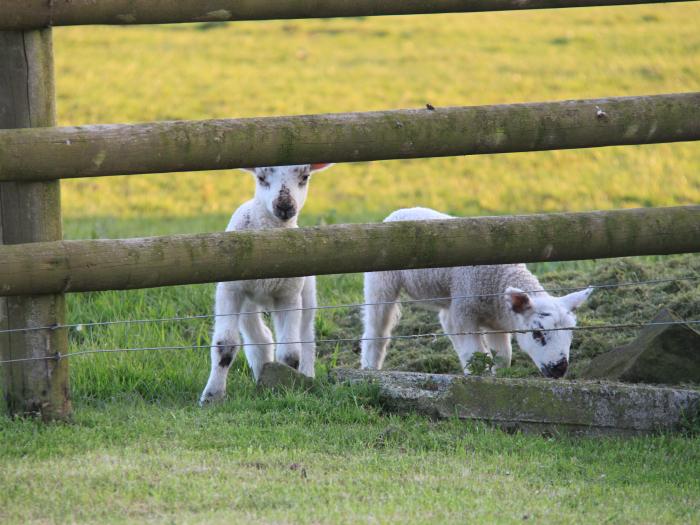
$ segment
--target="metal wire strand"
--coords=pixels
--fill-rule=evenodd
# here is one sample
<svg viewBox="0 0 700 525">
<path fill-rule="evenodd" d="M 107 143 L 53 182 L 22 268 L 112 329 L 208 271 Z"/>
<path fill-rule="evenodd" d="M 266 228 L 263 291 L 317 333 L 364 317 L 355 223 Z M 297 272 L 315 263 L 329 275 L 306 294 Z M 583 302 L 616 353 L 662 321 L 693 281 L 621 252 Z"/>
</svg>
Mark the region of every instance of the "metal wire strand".
<svg viewBox="0 0 700 525">
<path fill-rule="evenodd" d="M 365 338 L 347 338 L 323 339 L 312 341 L 295 341 L 274 343 L 278 345 L 287 344 L 303 344 L 356 343 L 364 341 L 411 340 L 422 338 L 430 338 L 475 335 L 480 336 L 494 334 L 520 334 L 536 332 L 605 330 L 635 328 L 644 328 L 650 326 L 668 326 L 685 324 L 690 325 L 700 324 L 700 319 L 696 320 L 687 320 L 640 323 L 627 323 L 553 328 L 546 330 L 537 329 L 475 331 L 444 333 L 433 333 Z M 184 345 L 180 346 L 169 346 L 130 348 L 92 349 L 48 356 L 12 359 L 0 361 L 0 365 L 25 362 L 59 360 L 65 358 L 82 356 L 92 354 L 132 352 L 187 350 L 204 349 L 223 347 L 231 345 Z M 271 343 L 247 343 L 243 342 L 234 346 L 245 347 L 266 346 Z"/>
<path fill-rule="evenodd" d="M 345 308 L 357 308 L 367 306 L 377 306 L 389 304 L 414 304 L 443 301 L 458 299 L 467 299 L 497 297 L 504 295 L 503 293 L 492 293 L 490 294 L 478 294 L 403 300 L 360 303 L 353 303 L 334 305 L 322 305 L 313 307 L 291 308 L 249 311 L 227 314 L 207 314 L 144 319 L 131 319 L 65 324 L 57 324 L 49 326 L 15 328 L 0 330 L 0 334 L 46 330 L 71 329 L 80 329 L 89 327 L 138 324 L 159 323 L 210 319 L 220 317 L 240 316 L 295 311 L 340 309 Z M 589 288 L 598 289 L 605 289 L 646 285 L 652 285 L 676 282 L 699 280 L 700 276 L 684 276 L 686 277 L 647 280 L 608 284 L 601 284 L 586 286 L 546 288 L 534 290 L 524 290 L 525 293 L 531 293 L 577 291 Z"/>
</svg>

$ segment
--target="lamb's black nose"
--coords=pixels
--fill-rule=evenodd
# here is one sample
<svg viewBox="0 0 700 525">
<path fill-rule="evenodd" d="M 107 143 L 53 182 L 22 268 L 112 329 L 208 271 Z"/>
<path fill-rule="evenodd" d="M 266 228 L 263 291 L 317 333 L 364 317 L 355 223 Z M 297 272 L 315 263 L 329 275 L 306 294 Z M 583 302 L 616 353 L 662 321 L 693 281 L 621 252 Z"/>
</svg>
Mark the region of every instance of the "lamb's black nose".
<svg viewBox="0 0 700 525">
<path fill-rule="evenodd" d="M 545 365 L 542 369 L 543 375 L 556 379 L 560 378 L 564 376 L 568 368 L 568 362 L 565 358 L 556 363 Z"/>
<path fill-rule="evenodd" d="M 275 203 L 274 208 L 274 212 L 277 217 L 283 220 L 287 220 L 293 217 L 296 213 L 296 209 L 295 205 L 291 201 L 285 200 L 280 200 Z"/>
</svg>

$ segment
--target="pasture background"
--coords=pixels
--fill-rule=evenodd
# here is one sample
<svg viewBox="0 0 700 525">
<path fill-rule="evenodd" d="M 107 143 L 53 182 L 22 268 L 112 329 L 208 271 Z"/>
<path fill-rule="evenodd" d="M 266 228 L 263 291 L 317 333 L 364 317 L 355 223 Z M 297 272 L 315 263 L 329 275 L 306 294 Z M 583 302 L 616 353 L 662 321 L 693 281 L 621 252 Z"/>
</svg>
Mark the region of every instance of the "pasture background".
<svg viewBox="0 0 700 525">
<path fill-rule="evenodd" d="M 243 359 L 237 359 L 230 378 L 228 402 L 204 412 L 193 406 L 208 374 L 208 351 L 90 356 L 71 361 L 76 424 L 50 426 L 0 419 L 0 470 L 6 490 L 0 491 L 0 522 L 369 522 L 463 522 L 465 518 L 491 521 L 689 523 L 700 518 L 700 442 L 695 436 L 596 441 L 513 436 L 479 426 L 382 415 L 371 390 L 321 388 L 319 393 L 261 394 L 254 390 Z M 469 105 L 700 91 L 700 7 L 691 4 L 529 12 L 168 26 L 61 28 L 53 30 L 59 125 L 336 112 L 446 105 Z M 398 207 L 423 205 L 460 215 L 498 214 L 688 204 L 700 201 L 700 143 L 338 165 L 314 178 L 301 224 L 376 221 Z M 62 182 L 64 223 L 66 238 L 116 237 L 223 230 L 231 211 L 252 194 L 253 180 L 239 170 L 75 180 Z M 212 285 L 68 296 L 70 323 L 210 313 Z M 684 282 L 665 286 L 596 293 L 580 315 L 580 323 L 647 321 L 662 304 L 671 306 L 687 317 L 700 318 L 700 285 Z M 695 256 L 534 265 L 546 285 L 557 286 L 699 274 L 700 257 Z M 70 350 L 209 343 L 210 321 L 73 330 L 70 334 Z M 457 362 L 446 341 L 394 345 L 387 366 L 415 370 L 456 371 Z M 361 301 L 361 275 L 321 277 L 319 304 L 335 304 Z M 630 339 L 632 332 L 577 334 L 573 351 L 574 373 L 594 354 Z M 360 335 L 359 313 L 353 308 L 319 313 L 318 337 L 351 337 Z M 336 364 L 358 365 L 357 346 L 320 346 L 319 373 Z M 431 332 L 438 327 L 433 315 L 408 309 L 399 333 Z M 517 351 L 515 365 L 506 375 L 530 375 L 537 372 Z"/>
</svg>

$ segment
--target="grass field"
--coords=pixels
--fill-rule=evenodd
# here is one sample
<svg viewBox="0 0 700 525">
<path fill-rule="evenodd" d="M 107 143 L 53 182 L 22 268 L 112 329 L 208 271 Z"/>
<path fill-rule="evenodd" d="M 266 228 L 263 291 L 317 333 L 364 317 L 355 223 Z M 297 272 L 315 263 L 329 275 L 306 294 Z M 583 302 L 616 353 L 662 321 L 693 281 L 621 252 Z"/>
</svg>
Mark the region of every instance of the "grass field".
<svg viewBox="0 0 700 525">
<path fill-rule="evenodd" d="M 207 352 L 190 351 L 90 356 L 71 360 L 75 418 L 72 424 L 44 426 L 35 422 L 0 418 L 0 523 L 461 523 L 467 521 L 507 523 L 691 523 L 700 521 L 700 442 L 696 435 L 600 440 L 511 435 L 479 425 L 383 415 L 372 389 L 323 387 L 315 393 L 257 393 L 242 358 L 234 363 L 227 402 L 203 411 L 194 405 L 208 374 Z M 392 18 L 110 28 L 61 28 L 54 31 L 59 121 L 60 125 L 371 110 L 436 105 L 462 105 L 700 91 L 700 5 L 686 4 L 530 12 Z M 398 207 L 424 205 L 461 215 L 520 213 L 696 203 L 700 198 L 700 144 L 682 144 L 341 165 L 314 178 L 302 224 L 376 221 Z M 66 238 L 98 238 L 223 230 L 231 211 L 252 194 L 252 180 L 239 171 L 67 180 L 62 185 Z M 212 310 L 212 285 L 68 296 L 70 323 L 205 314 Z M 664 305 L 687 318 L 700 318 L 700 282 L 683 282 L 596 292 L 579 314 L 579 324 L 649 320 Z M 700 256 L 692 256 L 532 265 L 548 287 L 700 275 Z M 210 320 L 70 330 L 71 349 L 209 344 Z M 393 344 L 386 366 L 396 369 L 456 372 L 459 366 L 447 342 L 440 338 L 417 344 Z M 633 331 L 576 334 L 572 350 L 573 376 L 596 354 L 630 340 Z M 316 331 L 323 338 L 360 336 L 359 312 L 349 308 L 319 312 Z M 361 275 L 320 277 L 319 304 L 361 302 Z M 357 345 L 320 345 L 318 375 L 333 365 L 358 365 Z M 438 328 L 434 315 L 407 308 L 397 333 L 426 333 Z M 502 375 L 527 376 L 537 373 L 526 357 L 516 351 L 514 367 Z"/>
</svg>

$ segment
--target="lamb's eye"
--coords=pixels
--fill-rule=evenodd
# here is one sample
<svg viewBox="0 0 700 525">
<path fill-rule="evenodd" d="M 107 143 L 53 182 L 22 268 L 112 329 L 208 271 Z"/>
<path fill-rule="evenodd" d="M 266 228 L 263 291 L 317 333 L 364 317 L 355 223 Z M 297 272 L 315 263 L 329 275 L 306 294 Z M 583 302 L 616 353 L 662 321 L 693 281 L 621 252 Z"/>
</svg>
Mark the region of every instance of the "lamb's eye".
<svg viewBox="0 0 700 525">
<path fill-rule="evenodd" d="M 267 181 L 265 176 L 263 175 L 258 175 L 257 178 L 259 183 L 263 186 L 269 186 L 269 184 Z"/>
<path fill-rule="evenodd" d="M 308 182 L 310 176 L 309 174 L 305 174 L 300 176 L 300 180 L 299 184 L 303 186 L 304 185 Z"/>
<path fill-rule="evenodd" d="M 532 334 L 533 339 L 541 343 L 544 342 L 545 338 L 543 332 L 539 331 L 533 331 Z"/>
</svg>

